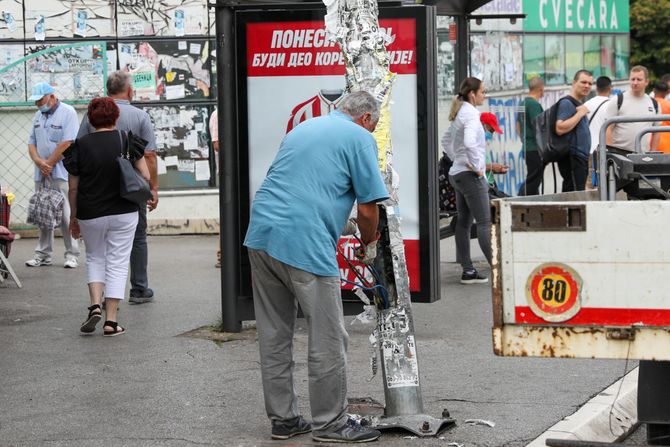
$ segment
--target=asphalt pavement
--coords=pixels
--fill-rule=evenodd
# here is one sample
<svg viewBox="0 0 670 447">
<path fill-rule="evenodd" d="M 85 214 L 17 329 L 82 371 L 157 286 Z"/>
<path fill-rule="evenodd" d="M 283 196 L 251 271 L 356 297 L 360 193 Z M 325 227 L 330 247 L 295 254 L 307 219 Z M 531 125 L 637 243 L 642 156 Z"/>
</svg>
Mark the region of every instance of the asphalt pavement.
<svg viewBox="0 0 670 447">
<path fill-rule="evenodd" d="M 150 283 L 157 295 L 154 303 L 120 306 L 119 323 L 127 328 L 127 334 L 112 338 L 101 337 L 100 326 L 94 336 L 80 336 L 79 326 L 87 314 L 88 299 L 84 265 L 72 271 L 62 267 L 62 241 L 57 239 L 55 262 L 51 267 L 28 268 L 23 263 L 33 255 L 34 238 L 15 241 L 10 259 L 24 286 L 19 290 L 11 281 L 0 285 L 0 446 L 307 446 L 316 445 L 307 434 L 293 438 L 288 442 L 270 441 L 270 425 L 264 413 L 255 330 L 251 321 L 247 330 L 223 342 L 183 335 L 200 327 L 217 324 L 221 319 L 220 271 L 214 268 L 217 236 L 150 236 Z M 426 413 L 438 417 L 446 407 L 457 425 L 437 438 L 409 438 L 406 432 L 385 432 L 376 446 L 524 446 L 624 375 L 637 362 L 579 359 L 502 358 L 492 354 L 491 333 L 492 315 L 490 285 L 460 285 L 460 267 L 454 263 L 454 240 L 441 241 L 441 301 L 413 305 L 423 400 Z M 369 397 L 383 403 L 383 387 L 379 376 L 370 381 L 370 347 L 368 338 L 373 327 L 359 323 L 349 324 L 354 317 L 347 317 L 349 332 L 349 398 Z M 308 417 L 305 321 L 299 322 L 295 341 L 296 381 L 301 410 Z M 464 424 L 469 418 L 491 421 L 495 426 Z M 479 268 L 489 272 L 475 244 L 473 248 Z"/>
</svg>

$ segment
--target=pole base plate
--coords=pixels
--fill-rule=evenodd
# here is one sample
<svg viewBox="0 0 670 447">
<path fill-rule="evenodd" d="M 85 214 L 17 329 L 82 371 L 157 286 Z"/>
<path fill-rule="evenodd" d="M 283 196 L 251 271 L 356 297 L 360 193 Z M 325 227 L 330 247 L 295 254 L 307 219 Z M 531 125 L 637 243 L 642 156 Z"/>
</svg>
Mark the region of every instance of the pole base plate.
<svg viewBox="0 0 670 447">
<path fill-rule="evenodd" d="M 451 418 L 435 418 L 431 416 L 422 414 L 415 414 L 411 415 L 402 415 L 398 416 L 373 418 L 372 425 L 375 429 L 381 430 L 388 429 L 404 429 L 420 437 L 436 436 L 442 431 L 455 425 L 455 420 Z"/>
</svg>

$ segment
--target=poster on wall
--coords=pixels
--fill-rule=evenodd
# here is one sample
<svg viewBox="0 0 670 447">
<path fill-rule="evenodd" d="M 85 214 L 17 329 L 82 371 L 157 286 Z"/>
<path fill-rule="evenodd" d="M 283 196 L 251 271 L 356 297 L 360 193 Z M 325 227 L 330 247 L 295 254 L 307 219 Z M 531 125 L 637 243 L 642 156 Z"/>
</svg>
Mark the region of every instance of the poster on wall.
<svg viewBox="0 0 670 447">
<path fill-rule="evenodd" d="M 149 42 L 118 42 L 118 55 L 119 67 L 132 74 L 136 101 L 179 100 L 188 100 L 207 99 L 216 95 L 212 90 L 212 77 L 211 72 L 213 61 L 210 41 L 205 39 L 192 39 L 188 40 L 153 41 Z"/>
<path fill-rule="evenodd" d="M 202 35 L 207 34 L 208 24 L 207 2 L 200 0 L 159 0 L 148 2 L 133 0 L 117 0 L 118 14 L 117 33 L 119 37 L 144 36 L 174 36 L 179 37 L 189 35 Z"/>
<path fill-rule="evenodd" d="M 115 0 L 42 0 L 31 2 L 25 1 L 26 32 L 25 39 L 41 41 L 47 38 L 95 37 L 115 35 L 114 25 L 115 5 Z"/>
<path fill-rule="evenodd" d="M 208 186 L 211 175 L 210 168 L 210 142 L 207 125 L 210 114 L 209 106 L 203 105 L 175 105 L 153 106 L 146 105 L 141 108 L 148 113 L 154 126 L 158 159 L 159 185 L 174 187 L 189 187 Z"/>
<path fill-rule="evenodd" d="M 23 44 L 0 44 L 0 105 L 5 105 L 15 103 L 21 103 L 26 101 L 25 78 L 24 48 Z"/>
<path fill-rule="evenodd" d="M 24 35 L 23 0 L 3 0 L 0 9 L 0 39 L 23 39 Z"/>
<path fill-rule="evenodd" d="M 257 14 L 241 15 L 243 24 L 239 26 L 238 42 L 245 42 L 244 48 L 240 50 L 240 73 L 246 97 L 239 98 L 243 108 L 240 116 L 247 117 L 240 130 L 240 147 L 248 147 L 248 178 L 243 179 L 243 189 L 248 189 L 248 201 L 240 206 L 247 208 L 261 184 L 285 134 L 305 120 L 330 113 L 345 93 L 345 65 L 338 44 L 326 40 L 322 13 L 310 11 L 306 12 L 277 13 L 265 16 Z M 391 71 L 397 75 L 392 91 L 391 108 L 391 129 L 395 169 L 399 176 L 399 201 L 402 212 L 402 226 L 411 290 L 415 299 L 427 299 L 428 288 L 423 281 L 422 272 L 429 276 L 427 255 L 422 258 L 422 250 L 427 250 L 428 239 L 420 239 L 428 222 L 421 220 L 422 211 L 427 205 L 427 181 L 421 181 L 424 174 L 419 160 L 431 151 L 418 149 L 427 147 L 425 129 L 419 130 L 419 120 L 425 120 L 425 110 L 418 109 L 420 101 L 425 107 L 425 100 L 417 93 L 425 90 L 425 42 L 420 31 L 425 24 L 426 8 L 389 8 L 380 11 L 380 26 L 390 36 L 389 53 Z M 338 255 L 342 279 L 354 282 L 358 279 L 346 262 Z M 344 237 L 340 243 L 346 253 L 350 240 Z M 352 285 L 342 282 L 342 289 L 350 289 Z"/>
<path fill-rule="evenodd" d="M 30 45 L 25 49 L 28 54 L 26 62 L 26 91 L 30 91 L 33 85 L 40 82 L 47 82 L 56 88 L 60 98 L 67 102 L 84 103 L 95 97 L 104 95 L 104 87 L 107 66 L 105 42 L 87 42 L 62 45 Z"/>
</svg>

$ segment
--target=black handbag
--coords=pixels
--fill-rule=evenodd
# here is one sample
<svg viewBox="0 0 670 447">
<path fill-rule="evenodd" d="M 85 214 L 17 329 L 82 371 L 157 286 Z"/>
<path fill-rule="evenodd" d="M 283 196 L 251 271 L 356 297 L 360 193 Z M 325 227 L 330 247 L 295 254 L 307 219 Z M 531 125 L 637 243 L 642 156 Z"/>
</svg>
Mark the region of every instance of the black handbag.
<svg viewBox="0 0 670 447">
<path fill-rule="evenodd" d="M 128 136 L 125 132 L 119 131 L 119 136 L 121 140 L 122 152 L 117 160 L 120 172 L 120 195 L 125 199 L 141 205 L 145 205 L 147 201 L 153 198 L 149 184 L 134 167 L 130 160 L 129 149 L 129 140 Z"/>
</svg>

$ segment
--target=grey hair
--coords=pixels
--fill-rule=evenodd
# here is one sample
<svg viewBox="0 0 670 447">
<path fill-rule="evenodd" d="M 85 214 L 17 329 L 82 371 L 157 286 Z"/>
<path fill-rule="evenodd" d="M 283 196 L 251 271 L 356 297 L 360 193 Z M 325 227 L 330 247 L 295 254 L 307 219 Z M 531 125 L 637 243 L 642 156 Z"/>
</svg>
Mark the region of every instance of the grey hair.
<svg viewBox="0 0 670 447">
<path fill-rule="evenodd" d="M 338 104 L 336 109 L 351 116 L 355 120 L 367 113 L 371 113 L 371 121 L 375 123 L 379 120 L 380 113 L 378 101 L 369 93 L 364 91 L 358 91 L 347 94 Z"/>
<path fill-rule="evenodd" d="M 120 70 L 111 73 L 108 77 L 106 82 L 107 92 L 108 95 L 114 95 L 125 92 L 131 84 L 131 77 L 127 72 Z"/>
</svg>

